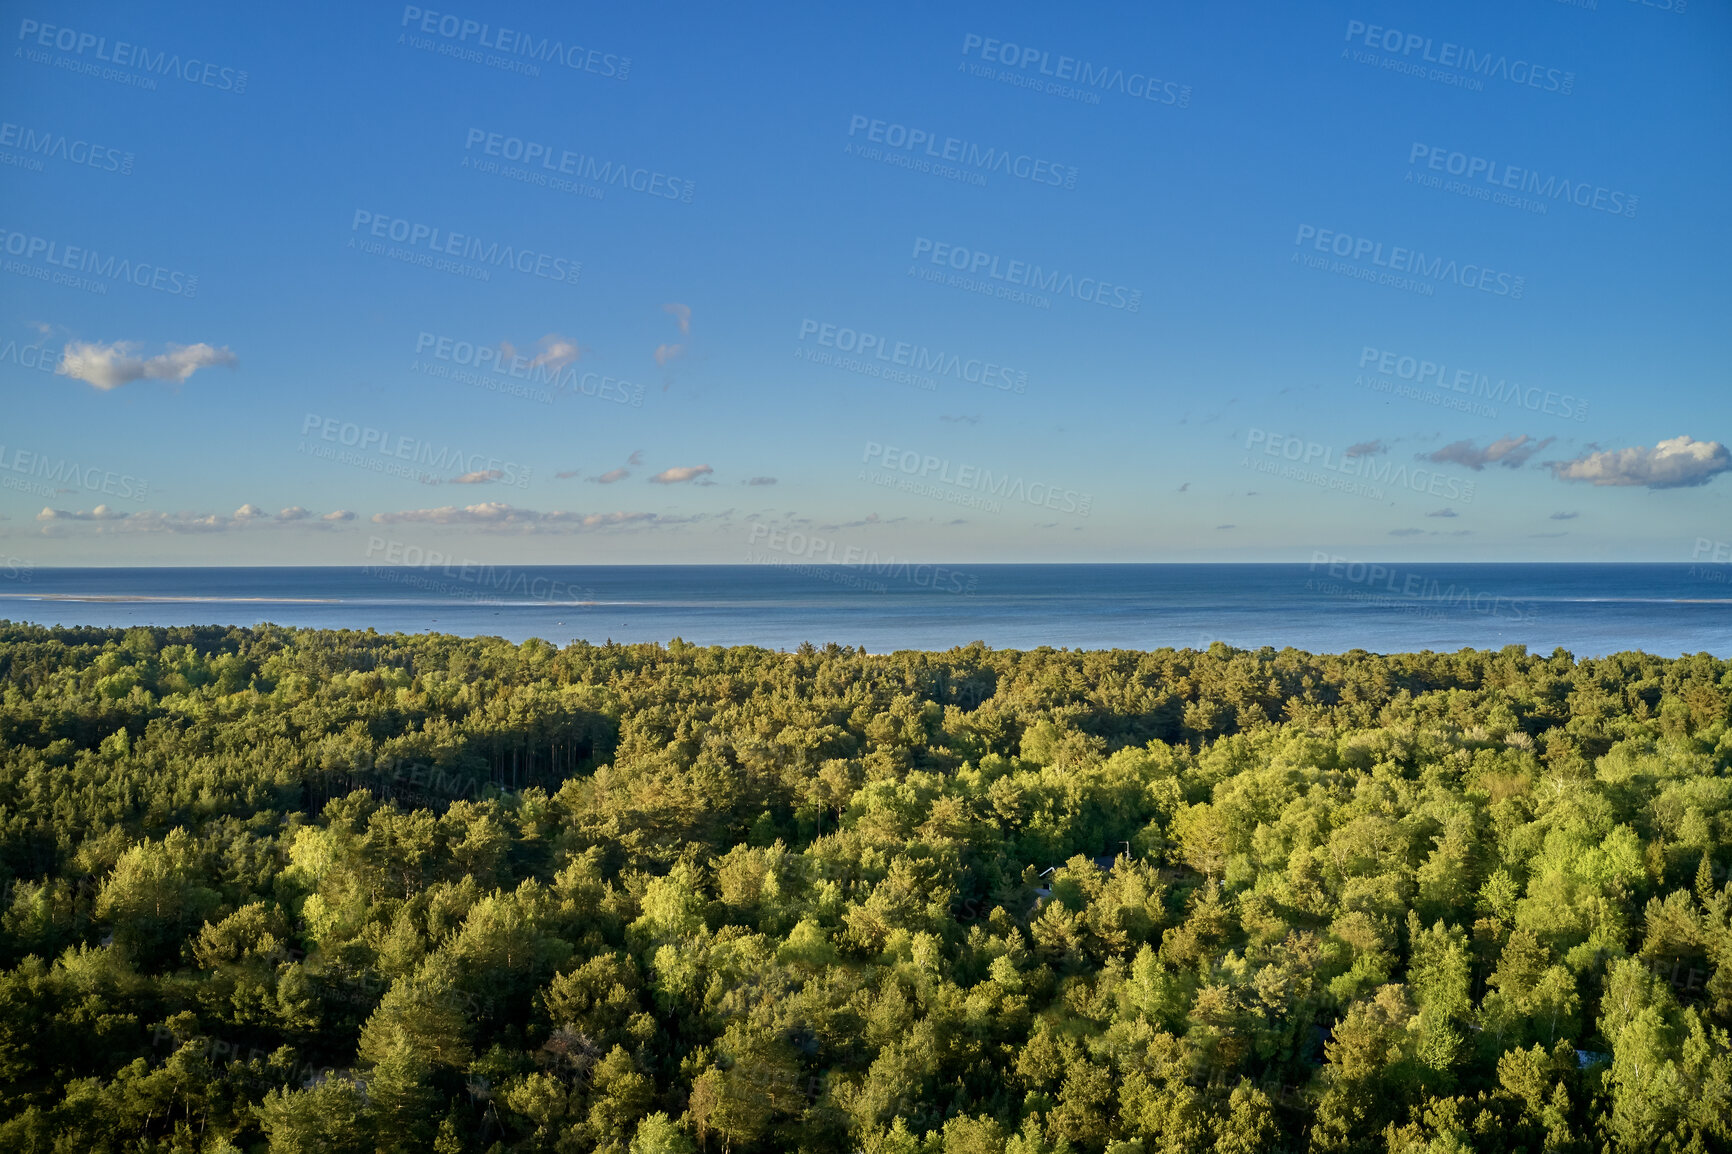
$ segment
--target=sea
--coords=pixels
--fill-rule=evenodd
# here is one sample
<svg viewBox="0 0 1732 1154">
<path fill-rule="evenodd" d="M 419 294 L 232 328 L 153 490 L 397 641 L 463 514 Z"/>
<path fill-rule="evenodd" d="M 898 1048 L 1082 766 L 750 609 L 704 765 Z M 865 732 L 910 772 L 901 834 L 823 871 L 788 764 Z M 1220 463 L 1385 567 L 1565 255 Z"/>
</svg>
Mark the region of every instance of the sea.
<svg viewBox="0 0 1732 1154">
<path fill-rule="evenodd" d="M 1123 564 L 903 565 L 892 567 L 811 565 L 144 568 L 48 568 L 14 572 L 0 583 L 0 619 L 49 625 L 105 626 L 277 623 L 284 626 L 501 637 L 514 641 L 667 642 L 792 649 L 804 642 L 861 646 L 873 653 L 910 649 L 939 650 L 980 641 L 994 648 L 1144 649 L 1272 646 L 1318 652 L 1399 652 L 1519 646 L 1544 655 L 1561 648 L 1581 658 L 1637 650 L 1667 657 L 1696 652 L 1732 658 L 1732 564 Z"/>
</svg>

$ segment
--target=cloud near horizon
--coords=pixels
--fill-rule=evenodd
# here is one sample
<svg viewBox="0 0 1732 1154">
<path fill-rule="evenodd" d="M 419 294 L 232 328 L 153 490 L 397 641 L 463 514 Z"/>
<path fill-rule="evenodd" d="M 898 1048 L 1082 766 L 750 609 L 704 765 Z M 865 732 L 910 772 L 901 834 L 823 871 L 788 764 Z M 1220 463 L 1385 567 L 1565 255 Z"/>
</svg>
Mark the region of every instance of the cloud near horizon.
<svg viewBox="0 0 1732 1154">
<path fill-rule="evenodd" d="M 1624 449 L 1590 452 L 1572 460 L 1545 462 L 1557 480 L 1569 482 L 1587 482 L 1597 486 L 1644 486 L 1652 490 L 1702 486 L 1717 475 L 1732 469 L 1732 455 L 1722 443 L 1710 441 L 1697 441 L 1687 435 L 1659 441 L 1654 448 L 1639 446 Z"/>
<path fill-rule="evenodd" d="M 45 530 L 57 524 L 93 523 L 99 530 L 108 526 L 121 531 L 154 532 L 220 532 L 252 526 L 266 527 L 304 524 L 319 529 L 354 519 L 356 514 L 344 509 L 317 516 L 302 506 L 289 506 L 274 514 L 252 503 L 245 503 L 229 515 L 185 511 L 170 513 L 148 510 L 125 512 L 102 503 L 89 510 L 73 510 L 44 507 L 35 517 Z"/>
<path fill-rule="evenodd" d="M 696 519 L 691 517 L 670 517 L 648 512 L 585 513 L 562 511 L 541 511 L 516 507 L 502 502 L 487 502 L 463 507 L 452 506 L 378 513 L 370 519 L 377 524 L 415 523 L 452 526 L 511 527 L 528 529 L 577 531 L 622 526 L 650 526 L 686 523 Z"/>
<path fill-rule="evenodd" d="M 57 373 L 82 381 L 104 391 L 109 391 L 136 380 L 149 379 L 183 382 L 199 369 L 221 365 L 235 367 L 239 358 L 226 346 L 218 348 L 202 342 L 188 346 L 169 345 L 166 353 L 144 359 L 133 354 L 137 344 L 122 341 L 109 343 L 72 341 L 65 346 Z"/>
</svg>

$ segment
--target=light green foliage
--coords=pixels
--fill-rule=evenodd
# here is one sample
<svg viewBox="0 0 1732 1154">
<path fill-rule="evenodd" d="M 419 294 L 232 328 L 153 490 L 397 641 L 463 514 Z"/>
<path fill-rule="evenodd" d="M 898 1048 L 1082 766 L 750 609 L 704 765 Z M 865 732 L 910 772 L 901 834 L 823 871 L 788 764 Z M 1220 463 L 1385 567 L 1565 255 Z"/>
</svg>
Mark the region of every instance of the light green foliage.
<svg viewBox="0 0 1732 1154">
<path fill-rule="evenodd" d="M 897 653 L 527 643 L 274 629 L 52 630 L 0 626 L 0 1150 L 515 1151 L 766 1154 L 1250 1154 L 1267 1151 L 1693 1152 L 1732 1148 L 1732 774 L 1732 667 L 1715 660 L 1487 653 L 1315 656 L 1284 650 Z"/>
</svg>

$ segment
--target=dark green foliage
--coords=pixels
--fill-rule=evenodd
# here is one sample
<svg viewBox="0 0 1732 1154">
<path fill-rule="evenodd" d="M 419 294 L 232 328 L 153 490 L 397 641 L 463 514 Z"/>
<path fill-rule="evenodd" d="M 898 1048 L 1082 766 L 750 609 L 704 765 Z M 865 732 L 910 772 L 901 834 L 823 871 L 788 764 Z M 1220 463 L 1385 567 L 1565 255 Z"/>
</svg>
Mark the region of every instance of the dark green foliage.
<svg viewBox="0 0 1732 1154">
<path fill-rule="evenodd" d="M 1712 1151 L 1732 1146 L 1732 665 L 1713 659 L 1484 653 L 1314 656 L 1293 651 L 865 653 L 539 643 L 274 629 L 51 630 L 0 623 L 0 1150 L 155 1151 L 864 1151 L 868 1154 L 1134 1154 L 1275 1151 Z"/>
</svg>

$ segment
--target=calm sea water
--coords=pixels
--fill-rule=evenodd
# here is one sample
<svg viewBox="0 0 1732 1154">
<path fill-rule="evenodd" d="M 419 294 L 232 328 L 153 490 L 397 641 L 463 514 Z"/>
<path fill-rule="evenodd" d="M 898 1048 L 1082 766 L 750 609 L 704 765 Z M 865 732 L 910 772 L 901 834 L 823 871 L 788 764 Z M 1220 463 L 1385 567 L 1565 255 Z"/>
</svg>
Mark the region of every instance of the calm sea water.
<svg viewBox="0 0 1732 1154">
<path fill-rule="evenodd" d="M 1638 649 L 1662 655 L 1701 652 L 1732 657 L 1732 567 L 1673 564 L 1486 564 L 1329 567 L 1300 565 L 962 565 L 891 570 L 776 565 L 450 568 L 169 568 L 43 569 L 0 583 L 0 618 L 47 624 L 110 626 L 274 622 L 281 625 L 502 636 L 513 640 L 666 641 L 793 648 L 803 641 L 864 645 L 869 652 L 944 648 L 980 640 L 996 648 L 1117 648 L 1202 647 L 1217 639 L 1239 647 L 1292 646 L 1316 652 L 1446 650 L 1519 644 L 1544 654 L 1560 646 L 1582 657 Z"/>
</svg>

